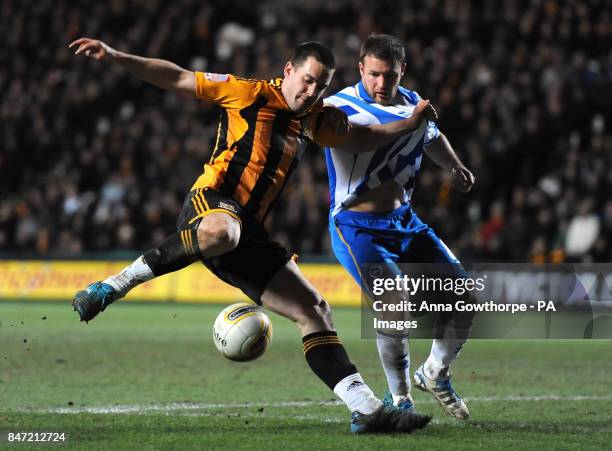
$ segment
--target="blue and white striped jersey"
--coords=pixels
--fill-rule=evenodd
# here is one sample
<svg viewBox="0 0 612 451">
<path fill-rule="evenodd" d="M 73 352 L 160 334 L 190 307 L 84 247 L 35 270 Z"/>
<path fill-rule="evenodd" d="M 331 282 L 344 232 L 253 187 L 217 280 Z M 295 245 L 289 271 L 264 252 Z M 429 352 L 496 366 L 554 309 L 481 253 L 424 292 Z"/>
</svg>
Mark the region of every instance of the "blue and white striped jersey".
<svg viewBox="0 0 612 451">
<path fill-rule="evenodd" d="M 421 162 L 423 148 L 437 138 L 440 133 L 435 123 L 424 121 L 418 129 L 411 133 L 399 137 L 392 143 L 368 152 L 353 154 L 333 148 L 325 148 L 331 197 L 330 218 L 351 205 L 359 196 L 389 180 L 393 179 L 403 186 L 405 191 L 405 203 L 409 202 L 413 189 L 415 177 Z M 351 124 L 360 125 L 383 124 L 411 116 L 420 98 L 416 92 L 400 87 L 399 92 L 404 100 L 403 103 L 385 106 L 375 103 L 367 93 L 362 83 L 354 84 L 325 99 L 325 104 L 335 106 L 346 113 Z"/>
</svg>

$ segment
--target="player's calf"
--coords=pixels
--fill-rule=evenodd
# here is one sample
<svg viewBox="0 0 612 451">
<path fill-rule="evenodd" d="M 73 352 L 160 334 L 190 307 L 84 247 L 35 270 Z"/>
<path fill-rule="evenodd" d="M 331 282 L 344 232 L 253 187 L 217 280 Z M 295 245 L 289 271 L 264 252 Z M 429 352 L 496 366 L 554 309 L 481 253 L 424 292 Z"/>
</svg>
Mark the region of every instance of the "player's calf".
<svg viewBox="0 0 612 451">
<path fill-rule="evenodd" d="M 118 273 L 111 276 L 101 282 L 96 282 L 90 285 L 85 289 L 76 293 L 72 302 L 74 308 L 79 314 L 82 321 L 90 321 L 113 302 L 126 296 L 129 291 L 140 284 L 161 275 L 181 269 L 202 257 L 196 246 L 192 245 L 195 234 L 195 230 L 187 230 L 173 234 L 156 247 L 148 251 Z"/>
<path fill-rule="evenodd" d="M 334 329 L 331 314 L 331 309 L 328 303 L 324 299 L 319 299 L 318 301 L 297 307 L 292 313 L 293 318 L 303 335 L 305 335 L 313 331 L 328 330 L 330 331 Z"/>
</svg>

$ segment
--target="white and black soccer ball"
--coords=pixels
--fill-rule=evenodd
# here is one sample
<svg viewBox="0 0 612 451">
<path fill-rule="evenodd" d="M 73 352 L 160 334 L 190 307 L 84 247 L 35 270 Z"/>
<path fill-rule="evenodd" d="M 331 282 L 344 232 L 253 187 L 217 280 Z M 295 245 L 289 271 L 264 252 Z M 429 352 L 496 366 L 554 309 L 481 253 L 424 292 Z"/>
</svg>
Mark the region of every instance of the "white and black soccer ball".
<svg viewBox="0 0 612 451">
<path fill-rule="evenodd" d="M 213 337 L 215 345 L 222 355 L 231 360 L 243 362 L 253 360 L 263 355 L 272 340 L 272 326 L 269 318 L 258 306 L 247 303 L 236 303 L 227 307 L 220 312 L 215 321 L 213 329 Z"/>
</svg>

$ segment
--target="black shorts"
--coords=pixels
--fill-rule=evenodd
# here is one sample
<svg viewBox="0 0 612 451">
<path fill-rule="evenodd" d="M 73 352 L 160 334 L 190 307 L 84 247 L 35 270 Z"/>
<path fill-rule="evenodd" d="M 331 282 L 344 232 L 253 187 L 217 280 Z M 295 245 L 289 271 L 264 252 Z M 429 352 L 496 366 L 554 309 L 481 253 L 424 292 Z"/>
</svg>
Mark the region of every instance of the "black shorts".
<svg viewBox="0 0 612 451">
<path fill-rule="evenodd" d="M 229 284 L 240 289 L 251 299 L 261 305 L 261 296 L 265 288 L 275 273 L 291 259 L 291 255 L 280 243 L 272 241 L 261 223 L 244 214 L 239 204 L 232 199 L 224 196 L 211 189 L 195 189 L 188 193 L 185 199 L 181 213 L 177 221 L 177 229 L 179 233 L 185 230 L 196 230 L 203 218 L 208 214 L 215 212 L 221 212 L 226 213 L 240 221 L 242 228 L 238 246 L 230 252 L 211 258 L 201 258 L 202 262 L 218 277 Z"/>
</svg>

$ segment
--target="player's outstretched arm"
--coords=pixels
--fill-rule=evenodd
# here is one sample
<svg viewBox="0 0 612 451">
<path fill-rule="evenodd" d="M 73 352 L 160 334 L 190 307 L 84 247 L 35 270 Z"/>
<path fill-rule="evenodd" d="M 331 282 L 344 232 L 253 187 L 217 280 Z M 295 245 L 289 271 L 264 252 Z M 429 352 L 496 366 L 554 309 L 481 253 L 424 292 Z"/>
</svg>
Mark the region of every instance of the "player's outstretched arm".
<svg viewBox="0 0 612 451">
<path fill-rule="evenodd" d="M 193 95 L 195 91 L 195 76 L 194 72 L 184 69 L 173 63 L 165 60 L 142 57 L 118 51 L 99 40 L 84 37 L 73 41 L 68 48 L 76 49 L 75 55 L 83 54 L 91 58 L 98 60 L 108 60 L 121 66 L 137 77 L 166 90 L 181 91 Z"/>
<path fill-rule="evenodd" d="M 445 135 L 441 133 L 439 137 L 432 142 L 425 150 L 429 157 L 437 164 L 443 168 L 451 171 L 453 178 L 453 186 L 463 192 L 467 192 L 471 189 L 475 182 L 475 176 L 467 169 L 453 149 Z"/>
<path fill-rule="evenodd" d="M 359 126 L 351 125 L 348 131 L 347 137 L 343 143 L 336 148 L 351 153 L 360 153 L 374 150 L 390 143 L 400 136 L 414 131 L 419 127 L 423 120 L 437 120 L 437 114 L 434 108 L 429 101 L 421 99 L 417 105 L 411 117 L 392 122 L 386 124 L 363 126 Z"/>
</svg>

